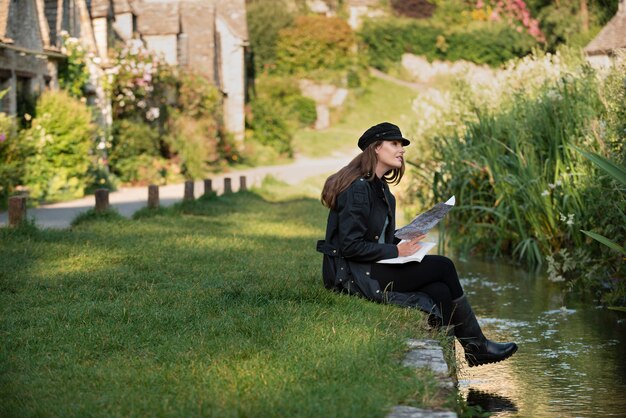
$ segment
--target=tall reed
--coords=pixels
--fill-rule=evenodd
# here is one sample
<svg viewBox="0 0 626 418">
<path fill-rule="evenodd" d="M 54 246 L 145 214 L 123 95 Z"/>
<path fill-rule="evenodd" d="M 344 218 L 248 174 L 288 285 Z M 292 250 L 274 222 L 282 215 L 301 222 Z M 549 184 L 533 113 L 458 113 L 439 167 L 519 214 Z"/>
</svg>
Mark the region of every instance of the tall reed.
<svg viewBox="0 0 626 418">
<path fill-rule="evenodd" d="M 598 273 L 594 266 L 607 262 L 613 265 L 608 274 L 623 277 L 623 265 L 613 254 L 607 255 L 579 231 L 588 227 L 609 231 L 617 240 L 626 238 L 626 228 L 619 220 L 624 210 L 624 194 L 606 194 L 606 188 L 615 187 L 572 146 L 610 156 L 619 155 L 623 162 L 625 133 L 614 113 L 624 112 L 626 104 L 614 90 L 625 89 L 624 78 L 625 72 L 621 74 L 622 84 L 616 83 L 609 90 L 608 83 L 587 66 L 579 65 L 572 71 L 563 72 L 557 79 L 546 79 L 539 87 L 526 90 L 522 87 L 504 93 L 497 104 L 483 102 L 481 106 L 475 96 L 465 92 L 467 102 L 474 104 L 458 129 L 437 135 L 428 141 L 437 169 L 431 183 L 434 201 L 439 201 L 455 194 L 459 207 L 448 215 L 444 238 L 449 245 L 463 253 L 497 256 L 510 256 L 526 265 L 537 266 L 548 260 L 551 279 L 565 281 L 564 274 L 577 269 L 584 262 L 590 262 L 584 269 Z M 434 167 L 426 164 L 426 170 Z"/>
</svg>

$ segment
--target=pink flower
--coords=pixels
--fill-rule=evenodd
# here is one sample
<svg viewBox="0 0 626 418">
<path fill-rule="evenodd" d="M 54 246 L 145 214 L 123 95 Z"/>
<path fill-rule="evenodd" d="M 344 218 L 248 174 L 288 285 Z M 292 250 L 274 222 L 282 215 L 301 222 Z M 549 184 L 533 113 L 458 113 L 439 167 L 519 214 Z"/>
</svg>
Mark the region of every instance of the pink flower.
<svg viewBox="0 0 626 418">
<path fill-rule="evenodd" d="M 0 143 L 4 142 L 5 140 L 6 142 L 6 134 L 4 133 L 0 133 Z"/>
</svg>

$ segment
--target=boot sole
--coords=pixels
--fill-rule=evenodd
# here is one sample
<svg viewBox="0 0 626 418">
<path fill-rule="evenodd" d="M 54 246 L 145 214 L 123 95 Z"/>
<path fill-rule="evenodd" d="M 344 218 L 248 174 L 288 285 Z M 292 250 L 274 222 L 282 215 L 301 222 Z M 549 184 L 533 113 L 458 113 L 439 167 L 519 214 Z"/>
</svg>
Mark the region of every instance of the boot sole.
<svg viewBox="0 0 626 418">
<path fill-rule="evenodd" d="M 468 363 L 469 367 L 474 367 L 489 364 L 497 363 L 507 359 L 513 355 L 518 348 L 516 344 L 511 351 L 507 353 L 502 357 L 498 356 L 498 357 L 482 355 L 475 356 L 473 355 L 465 355 L 465 358 Z"/>
</svg>

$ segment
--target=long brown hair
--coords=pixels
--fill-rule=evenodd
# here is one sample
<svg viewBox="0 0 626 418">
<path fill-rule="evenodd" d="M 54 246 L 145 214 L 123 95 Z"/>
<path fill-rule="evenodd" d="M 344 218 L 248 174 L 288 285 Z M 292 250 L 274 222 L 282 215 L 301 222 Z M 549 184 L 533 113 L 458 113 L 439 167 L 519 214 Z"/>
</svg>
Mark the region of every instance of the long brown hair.
<svg viewBox="0 0 626 418">
<path fill-rule="evenodd" d="M 373 180 L 376 175 L 375 171 L 377 163 L 377 159 L 376 148 L 384 141 L 376 141 L 369 146 L 358 155 L 347 165 L 334 174 L 328 177 L 324 185 L 321 196 L 321 201 L 323 205 L 331 209 L 335 209 L 337 196 L 351 185 L 356 180 L 360 178 L 364 178 L 369 181 Z M 397 169 L 393 169 L 389 171 L 383 176 L 382 180 L 388 183 L 396 184 L 400 182 L 405 170 L 404 161 L 402 167 Z"/>
</svg>

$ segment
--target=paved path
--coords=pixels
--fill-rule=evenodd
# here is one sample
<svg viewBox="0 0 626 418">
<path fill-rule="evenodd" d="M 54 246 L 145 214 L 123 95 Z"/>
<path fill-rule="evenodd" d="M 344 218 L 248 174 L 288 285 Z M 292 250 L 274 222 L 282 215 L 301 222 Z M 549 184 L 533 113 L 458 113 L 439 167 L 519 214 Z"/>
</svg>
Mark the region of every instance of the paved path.
<svg viewBox="0 0 626 418">
<path fill-rule="evenodd" d="M 261 167 L 218 174 L 210 177 L 213 181 L 213 190 L 219 194 L 223 193 L 223 180 L 226 176 L 231 178 L 234 191 L 239 189 L 239 176 L 246 176 L 248 187 L 260 184 L 265 176 L 271 175 L 290 184 L 296 184 L 309 177 L 332 172 L 337 170 L 348 163 L 353 156 L 339 155 L 334 155 L 330 157 L 319 159 L 314 159 L 303 157 L 297 158 L 295 162 L 285 165 Z M 37 225 L 44 228 L 67 228 L 77 215 L 94 207 L 95 203 L 94 196 L 90 195 L 77 200 L 47 205 L 28 210 L 27 216 L 34 219 Z M 146 206 L 148 192 L 147 187 L 134 187 L 130 188 L 123 188 L 109 195 L 110 204 L 124 216 L 129 217 L 136 211 Z M 184 184 L 160 186 L 159 191 L 160 202 L 162 206 L 169 206 L 181 200 L 184 193 Z M 198 181 L 193 185 L 196 197 L 200 196 L 203 192 L 204 186 L 202 181 Z M 8 221 L 7 212 L 0 212 L 0 225 L 6 225 Z"/>
</svg>

